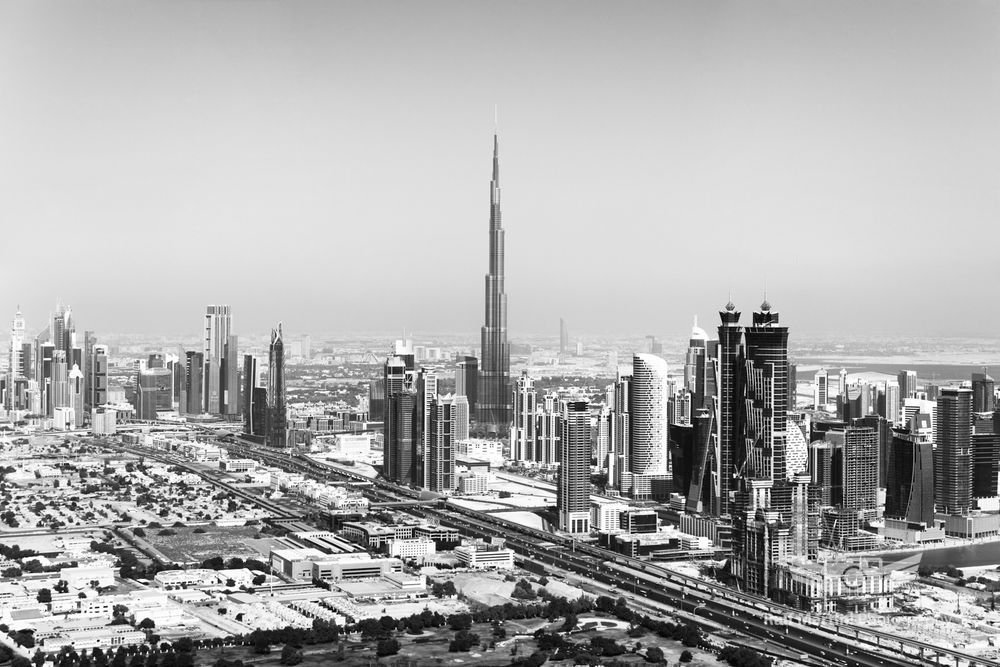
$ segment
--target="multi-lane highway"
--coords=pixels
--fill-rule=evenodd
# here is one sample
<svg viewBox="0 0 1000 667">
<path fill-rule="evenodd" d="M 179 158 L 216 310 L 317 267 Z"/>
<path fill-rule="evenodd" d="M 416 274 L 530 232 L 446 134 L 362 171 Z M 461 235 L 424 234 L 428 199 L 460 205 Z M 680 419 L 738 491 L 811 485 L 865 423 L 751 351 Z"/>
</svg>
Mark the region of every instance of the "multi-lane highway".
<svg viewBox="0 0 1000 667">
<path fill-rule="evenodd" d="M 475 537 L 503 537 L 510 548 L 523 558 L 575 573 L 616 588 L 622 592 L 671 606 L 690 619 L 728 627 L 776 646 L 786 647 L 826 663 L 833 663 L 856 667 L 903 667 L 917 663 L 974 667 L 1000 664 L 994 661 L 968 655 L 950 647 L 937 646 L 809 614 L 702 579 L 681 574 L 641 560 L 626 557 L 596 546 L 520 525 L 491 514 L 484 514 L 443 502 L 436 506 L 423 505 L 406 507 L 407 511 L 459 529 L 464 534 Z M 235 439 L 222 443 L 235 454 L 256 459 L 292 471 L 324 479 L 335 477 L 366 483 L 365 490 L 372 502 L 396 502 L 420 498 L 418 491 L 393 484 L 381 478 L 371 479 L 343 469 L 326 466 L 309 459 L 281 454 Z M 248 493 L 258 504 L 263 499 Z"/>
</svg>

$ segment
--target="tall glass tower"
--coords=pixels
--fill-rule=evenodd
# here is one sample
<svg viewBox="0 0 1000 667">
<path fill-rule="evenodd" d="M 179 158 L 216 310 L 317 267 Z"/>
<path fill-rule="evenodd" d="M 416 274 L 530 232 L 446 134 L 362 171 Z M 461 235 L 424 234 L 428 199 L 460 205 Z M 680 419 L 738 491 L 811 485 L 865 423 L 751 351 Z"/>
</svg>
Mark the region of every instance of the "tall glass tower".
<svg viewBox="0 0 1000 667">
<path fill-rule="evenodd" d="M 510 383 L 510 348 L 507 338 L 507 302 L 504 290 L 504 231 L 501 222 L 498 147 L 498 136 L 494 134 L 493 172 L 490 187 L 490 216 L 489 271 L 485 278 L 485 323 L 481 330 L 481 349 L 480 390 L 477 399 L 477 415 L 480 426 L 492 433 L 504 433 L 510 425 L 512 397 Z"/>
</svg>

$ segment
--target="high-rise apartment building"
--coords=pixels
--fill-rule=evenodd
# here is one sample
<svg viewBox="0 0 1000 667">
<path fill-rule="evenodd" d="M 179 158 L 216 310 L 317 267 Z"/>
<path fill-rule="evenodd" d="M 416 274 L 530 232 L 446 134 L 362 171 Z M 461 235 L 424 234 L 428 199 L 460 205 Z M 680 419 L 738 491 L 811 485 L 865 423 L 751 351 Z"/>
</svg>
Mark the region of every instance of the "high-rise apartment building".
<svg viewBox="0 0 1000 667">
<path fill-rule="evenodd" d="M 434 369 L 421 368 L 416 377 L 416 388 L 420 402 L 419 411 L 420 423 L 418 427 L 421 438 L 417 453 L 416 464 L 417 484 L 423 488 L 429 488 L 428 471 L 425 464 L 428 459 L 431 446 L 431 429 L 432 408 L 438 396 L 438 378 L 437 373 Z M 452 438 L 454 433 L 453 423 L 449 428 Z M 452 411 L 449 404 L 449 413 Z"/>
<path fill-rule="evenodd" d="M 284 367 L 284 348 L 282 326 L 280 322 L 276 329 L 272 330 L 269 352 L 267 395 L 268 407 L 267 411 L 266 442 L 267 446 L 283 448 L 287 446 L 287 414 Z"/>
<path fill-rule="evenodd" d="M 427 422 L 429 426 L 424 457 L 424 488 L 435 493 L 449 493 L 455 489 L 456 419 L 454 395 L 450 394 L 443 396 L 435 395 L 430 402 Z"/>
<path fill-rule="evenodd" d="M 511 455 L 513 460 L 520 462 L 536 461 L 535 451 L 537 407 L 537 393 L 534 388 L 534 380 L 525 371 L 515 382 L 513 397 L 513 421 L 511 429 Z"/>
<path fill-rule="evenodd" d="M 498 137 L 494 134 L 493 172 L 490 185 L 489 270 L 485 279 L 485 322 L 481 332 L 481 355 L 480 388 L 476 401 L 479 425 L 489 432 L 498 433 L 506 431 L 510 424 L 511 407 L 510 366 L 510 347 L 507 337 L 507 300 L 504 288 L 504 231 L 501 218 L 498 145 Z"/>
<path fill-rule="evenodd" d="M 561 408 L 562 434 L 562 449 L 558 474 L 557 495 L 557 509 L 560 529 L 573 533 L 589 533 L 590 527 L 590 420 L 589 407 L 587 401 L 563 401 Z"/>
<path fill-rule="evenodd" d="M 24 407 L 15 400 L 16 393 L 14 388 L 18 380 L 26 378 L 24 351 L 26 328 L 26 322 L 19 307 L 12 321 L 11 327 L 8 360 L 8 375 L 6 405 L 8 409 L 20 409 Z"/>
<path fill-rule="evenodd" d="M 231 308 L 227 305 L 208 305 L 204 316 L 203 357 L 204 361 L 203 388 L 204 412 L 212 414 L 224 414 L 224 379 L 222 373 L 226 344 L 231 333 Z"/>
<path fill-rule="evenodd" d="M 821 409 L 829 403 L 829 373 L 824 369 L 820 369 L 816 374 L 814 378 L 814 409 Z"/>
<path fill-rule="evenodd" d="M 87 330 L 84 334 L 84 345 L 83 349 L 84 363 L 81 367 L 81 370 L 84 374 L 84 405 L 88 416 L 93 406 L 92 401 L 93 399 L 93 379 L 94 375 L 90 367 L 94 357 L 94 348 L 97 343 L 97 338 L 93 331 Z"/>
<path fill-rule="evenodd" d="M 900 390 L 901 409 L 906 399 L 915 397 L 917 390 L 917 376 L 916 371 L 908 370 L 901 370 L 897 377 Z"/>
<path fill-rule="evenodd" d="M 936 448 L 934 454 L 935 486 L 935 497 L 938 513 L 956 515 L 967 515 L 971 507 L 972 475 L 972 461 L 971 456 L 973 421 L 972 402 L 972 390 L 964 387 L 943 387 L 937 401 Z"/>
<path fill-rule="evenodd" d="M 453 395 L 452 402 L 452 409 L 454 412 L 454 422 L 455 426 L 454 439 L 456 443 L 463 440 L 467 440 L 470 436 L 470 410 L 467 396 L 461 395 Z"/>
<path fill-rule="evenodd" d="M 630 495 L 637 498 L 664 498 L 669 495 L 671 474 L 668 448 L 669 436 L 668 402 L 670 397 L 667 363 L 660 357 L 649 354 L 634 354 L 629 402 L 630 416 L 629 479 L 627 483 Z"/>
<path fill-rule="evenodd" d="M 619 368 L 616 382 L 608 388 L 608 402 L 611 408 L 610 423 L 610 436 L 608 466 L 609 486 L 623 492 L 623 473 L 629 473 L 630 419 L 630 411 L 629 402 L 632 374 L 622 374 Z"/>
</svg>

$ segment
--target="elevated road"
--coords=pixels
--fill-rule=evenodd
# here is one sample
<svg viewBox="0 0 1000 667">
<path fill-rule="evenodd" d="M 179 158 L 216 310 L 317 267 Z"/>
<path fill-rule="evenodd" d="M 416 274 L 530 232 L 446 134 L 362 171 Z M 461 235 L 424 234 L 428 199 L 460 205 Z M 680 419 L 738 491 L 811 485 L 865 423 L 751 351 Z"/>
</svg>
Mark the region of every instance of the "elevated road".
<svg viewBox="0 0 1000 667">
<path fill-rule="evenodd" d="M 466 535 L 477 537 L 502 537 L 513 550 L 521 556 L 580 574 L 592 579 L 670 606 L 694 618 L 703 618 L 713 624 L 718 623 L 777 646 L 789 647 L 819 660 L 854 667 L 904 667 L 915 664 L 951 664 L 957 667 L 1000 666 L 998 662 L 966 654 L 952 647 L 940 646 L 810 614 L 755 596 L 739 592 L 717 583 L 667 570 L 652 563 L 631 558 L 563 536 L 526 527 L 494 514 L 486 514 L 449 504 L 444 507 L 408 502 L 402 509 L 459 529 Z M 393 484 L 381 478 L 372 479 L 340 468 L 334 469 L 319 463 L 235 441 L 223 444 L 235 453 L 323 480 L 333 477 L 366 483 L 364 491 L 371 501 L 396 503 L 422 500 L 418 491 Z"/>
</svg>

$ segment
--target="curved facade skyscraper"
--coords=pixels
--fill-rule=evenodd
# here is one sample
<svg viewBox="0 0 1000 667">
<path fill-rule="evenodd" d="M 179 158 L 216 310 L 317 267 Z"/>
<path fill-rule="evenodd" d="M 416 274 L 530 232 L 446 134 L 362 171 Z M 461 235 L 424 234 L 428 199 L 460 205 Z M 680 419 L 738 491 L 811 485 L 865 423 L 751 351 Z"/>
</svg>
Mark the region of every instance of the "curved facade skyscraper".
<svg viewBox="0 0 1000 667">
<path fill-rule="evenodd" d="M 633 475 L 668 475 L 670 471 L 668 448 L 668 365 L 662 358 L 651 354 L 635 354 L 633 358 L 633 372 L 630 390 L 630 468 Z"/>
<path fill-rule="evenodd" d="M 498 137 L 494 134 L 493 174 L 490 184 L 489 271 L 485 278 L 485 323 L 481 330 L 481 364 L 479 378 L 480 388 L 477 400 L 477 422 L 486 430 L 493 433 L 507 432 L 511 422 L 510 348 L 507 338 L 507 303 L 504 288 L 504 231 L 501 220 L 498 147 Z"/>
</svg>

